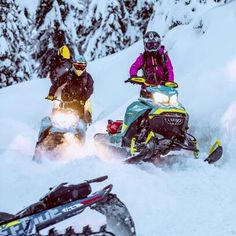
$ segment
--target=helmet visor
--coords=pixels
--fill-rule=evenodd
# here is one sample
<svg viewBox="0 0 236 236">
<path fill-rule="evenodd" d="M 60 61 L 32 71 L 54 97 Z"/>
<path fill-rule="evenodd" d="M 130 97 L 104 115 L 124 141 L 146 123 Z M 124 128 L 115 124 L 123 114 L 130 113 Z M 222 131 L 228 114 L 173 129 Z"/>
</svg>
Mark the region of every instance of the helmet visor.
<svg viewBox="0 0 236 236">
<path fill-rule="evenodd" d="M 146 48 L 146 49 L 151 50 L 155 50 L 159 49 L 160 45 L 160 42 L 148 42 L 145 44 Z"/>
<path fill-rule="evenodd" d="M 81 71 L 85 70 L 86 66 L 86 63 L 81 63 L 75 62 L 77 63 L 73 63 L 74 68 L 77 70 L 81 70 Z"/>
</svg>

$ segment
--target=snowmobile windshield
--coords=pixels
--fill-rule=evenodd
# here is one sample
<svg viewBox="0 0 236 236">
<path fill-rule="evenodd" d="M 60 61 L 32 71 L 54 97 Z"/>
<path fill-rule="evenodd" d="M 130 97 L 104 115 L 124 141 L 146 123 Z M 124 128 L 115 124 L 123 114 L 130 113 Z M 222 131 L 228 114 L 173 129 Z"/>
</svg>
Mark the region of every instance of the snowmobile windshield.
<svg viewBox="0 0 236 236">
<path fill-rule="evenodd" d="M 57 109 L 55 110 L 54 110 L 51 116 L 52 123 L 55 127 L 69 129 L 67 128 L 74 127 L 76 125 L 79 119 L 79 115 L 74 111 L 70 109 Z"/>
<path fill-rule="evenodd" d="M 149 92 L 152 94 L 152 101 L 154 105 L 160 104 L 166 106 L 176 106 L 179 104 L 178 99 L 178 93 L 175 88 L 168 87 L 164 86 L 157 86 L 153 87 L 148 87 L 147 90 Z"/>
</svg>

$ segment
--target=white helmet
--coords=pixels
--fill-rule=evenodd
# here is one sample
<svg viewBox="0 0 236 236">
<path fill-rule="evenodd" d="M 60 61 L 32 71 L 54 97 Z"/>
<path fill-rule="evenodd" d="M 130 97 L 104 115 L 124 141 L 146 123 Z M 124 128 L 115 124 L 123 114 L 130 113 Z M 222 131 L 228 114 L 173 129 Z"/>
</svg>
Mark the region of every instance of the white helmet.
<svg viewBox="0 0 236 236">
<path fill-rule="evenodd" d="M 152 52 L 154 52 L 160 49 L 161 45 L 161 40 L 160 36 L 157 32 L 153 31 L 150 31 L 146 33 L 143 38 L 144 45 L 145 51 Z"/>
</svg>

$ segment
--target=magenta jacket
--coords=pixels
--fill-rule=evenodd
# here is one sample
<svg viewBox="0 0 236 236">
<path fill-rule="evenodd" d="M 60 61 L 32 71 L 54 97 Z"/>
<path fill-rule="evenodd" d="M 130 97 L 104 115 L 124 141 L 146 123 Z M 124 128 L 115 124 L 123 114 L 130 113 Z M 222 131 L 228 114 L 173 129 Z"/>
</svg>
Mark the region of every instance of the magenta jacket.
<svg viewBox="0 0 236 236">
<path fill-rule="evenodd" d="M 138 70 L 142 69 L 147 83 L 151 84 L 158 85 L 160 81 L 167 81 L 174 82 L 174 76 L 172 64 L 168 55 L 164 48 L 164 46 L 163 46 L 158 50 L 160 51 L 152 53 L 146 52 L 142 53 L 131 66 L 130 69 L 130 77 L 134 77 L 137 76 Z"/>
</svg>

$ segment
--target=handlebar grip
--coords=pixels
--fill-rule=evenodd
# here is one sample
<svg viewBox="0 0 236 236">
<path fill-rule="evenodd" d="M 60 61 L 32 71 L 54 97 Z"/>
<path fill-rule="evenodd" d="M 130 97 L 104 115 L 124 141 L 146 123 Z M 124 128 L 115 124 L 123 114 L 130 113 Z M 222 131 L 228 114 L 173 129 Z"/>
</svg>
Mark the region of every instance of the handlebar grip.
<svg viewBox="0 0 236 236">
<path fill-rule="evenodd" d="M 108 178 L 108 176 L 102 176 L 94 179 L 88 180 L 85 182 L 89 183 L 102 182 Z"/>
</svg>

